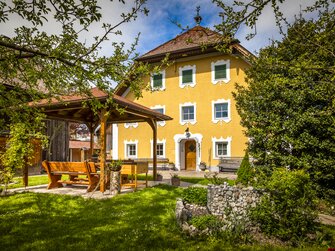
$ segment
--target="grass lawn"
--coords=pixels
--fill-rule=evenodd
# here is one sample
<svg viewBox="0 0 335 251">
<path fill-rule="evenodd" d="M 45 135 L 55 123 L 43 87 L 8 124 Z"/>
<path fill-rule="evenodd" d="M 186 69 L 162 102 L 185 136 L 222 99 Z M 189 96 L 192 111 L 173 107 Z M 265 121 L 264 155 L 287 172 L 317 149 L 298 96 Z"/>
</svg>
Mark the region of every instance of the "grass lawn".
<svg viewBox="0 0 335 251">
<path fill-rule="evenodd" d="M 48 184 L 48 179 L 47 175 L 39 175 L 37 176 L 29 176 L 28 179 L 28 186 L 34 186 L 39 185 Z M 199 177 L 186 177 L 180 176 L 181 181 L 197 184 L 206 185 L 210 184 L 210 181 L 207 179 Z M 23 187 L 23 181 L 22 177 L 15 177 L 13 183 L 8 186 L 8 189 Z M 138 179 L 140 180 L 144 180 L 145 179 L 145 175 L 138 175 Z M 236 181 L 232 180 L 228 180 L 228 184 L 230 185 L 234 185 Z M 152 175 L 148 175 L 148 180 L 153 180 L 153 176 Z M 67 176 L 63 178 L 65 179 L 69 178 Z M 2 186 L 1 184 L 0 187 Z"/>
<path fill-rule="evenodd" d="M 133 193 L 122 195 L 106 200 L 84 199 L 80 197 L 73 197 L 62 195 L 27 193 L 18 194 L 4 197 L 0 197 L 0 250 L 136 250 L 280 250 L 276 248 L 253 246 L 233 246 L 213 237 L 208 239 L 190 238 L 181 233 L 176 223 L 174 211 L 177 197 L 181 196 L 182 188 L 177 188 L 166 185 L 161 185 L 153 188 L 149 188 Z M 314 248 L 308 250 L 327 250 Z"/>
<path fill-rule="evenodd" d="M 46 175 L 39 175 L 37 176 L 29 176 L 28 179 L 28 186 L 34 186 L 39 185 L 48 184 L 48 176 Z M 23 187 L 23 178 L 21 177 L 15 177 L 13 181 L 13 183 L 8 186 L 8 189 L 19 188 L 19 187 Z"/>
</svg>

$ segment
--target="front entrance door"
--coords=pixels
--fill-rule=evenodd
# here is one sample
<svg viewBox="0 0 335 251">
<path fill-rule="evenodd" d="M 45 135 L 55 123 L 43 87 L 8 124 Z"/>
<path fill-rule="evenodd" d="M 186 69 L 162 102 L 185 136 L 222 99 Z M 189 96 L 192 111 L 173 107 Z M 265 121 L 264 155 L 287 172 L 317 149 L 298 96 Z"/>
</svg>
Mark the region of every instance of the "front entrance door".
<svg viewBox="0 0 335 251">
<path fill-rule="evenodd" d="M 196 141 L 194 140 L 189 140 L 185 142 L 185 169 L 188 170 L 196 170 Z"/>
</svg>

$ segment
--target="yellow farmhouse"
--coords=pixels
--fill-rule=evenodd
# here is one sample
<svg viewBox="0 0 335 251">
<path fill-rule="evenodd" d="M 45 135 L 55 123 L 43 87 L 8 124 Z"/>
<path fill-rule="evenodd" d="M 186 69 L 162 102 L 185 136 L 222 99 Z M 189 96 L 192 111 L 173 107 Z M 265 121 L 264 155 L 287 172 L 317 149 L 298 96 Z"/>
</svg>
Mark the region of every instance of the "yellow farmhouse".
<svg viewBox="0 0 335 251">
<path fill-rule="evenodd" d="M 199 170 L 199 163 L 204 161 L 211 170 L 216 170 L 220 161 L 240 160 L 244 155 L 247 139 L 244 135 L 243 131 L 232 94 L 235 89 L 235 83 L 245 83 L 245 71 L 250 65 L 246 59 L 251 54 L 236 41 L 231 44 L 232 54 L 225 54 L 218 51 L 214 48 L 222 38 L 220 34 L 198 25 L 141 56 L 136 60 L 156 65 L 168 54 L 171 64 L 158 73 L 148 76 L 144 80 L 149 88 L 142 92 L 143 97 L 137 100 L 132 92 L 126 87 L 117 87 L 117 94 L 162 113 L 169 115 L 174 120 L 165 122 L 158 122 L 157 143 L 157 157 L 167 159 L 175 164 L 177 170 Z M 113 158 L 127 159 L 148 158 L 153 158 L 152 147 L 153 141 L 150 127 L 145 123 L 131 123 L 125 124 L 113 125 Z"/>
</svg>

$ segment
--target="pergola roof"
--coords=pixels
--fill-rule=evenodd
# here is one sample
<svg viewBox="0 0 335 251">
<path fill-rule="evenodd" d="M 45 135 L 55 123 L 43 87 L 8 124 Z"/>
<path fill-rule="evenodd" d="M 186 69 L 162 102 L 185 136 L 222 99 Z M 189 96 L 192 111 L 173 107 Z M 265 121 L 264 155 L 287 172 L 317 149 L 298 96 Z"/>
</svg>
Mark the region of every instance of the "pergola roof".
<svg viewBox="0 0 335 251">
<path fill-rule="evenodd" d="M 93 88 L 91 91 L 93 96 L 77 95 L 72 95 L 59 97 L 58 99 L 54 98 L 50 100 L 46 99 L 41 100 L 31 105 L 35 107 L 43 108 L 43 113 L 46 114 L 49 119 L 68 120 L 68 121 L 96 123 L 100 121 L 100 114 L 93 111 L 89 102 L 88 101 L 95 99 L 104 104 L 108 101 L 109 95 L 97 88 Z M 166 115 L 162 114 L 142 105 L 136 103 L 114 94 L 111 94 L 112 96 L 113 103 L 108 106 L 106 110 L 110 113 L 107 119 L 108 123 L 140 122 L 143 122 L 152 119 L 160 121 L 171 120 L 173 119 Z M 87 104 L 83 105 L 85 101 Z"/>
</svg>

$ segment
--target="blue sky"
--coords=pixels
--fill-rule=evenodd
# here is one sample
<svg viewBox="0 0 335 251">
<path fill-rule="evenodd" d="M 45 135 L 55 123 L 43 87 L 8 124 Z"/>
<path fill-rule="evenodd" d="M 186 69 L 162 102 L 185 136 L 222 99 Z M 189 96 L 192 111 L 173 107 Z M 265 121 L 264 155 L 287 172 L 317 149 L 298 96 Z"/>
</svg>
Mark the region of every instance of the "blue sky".
<svg viewBox="0 0 335 251">
<path fill-rule="evenodd" d="M 137 32 L 141 32 L 139 44 L 136 50 L 141 54 L 146 52 L 173 38 L 182 32 L 180 28 L 173 24 L 171 20 L 176 21 L 184 27 L 188 26 L 192 28 L 195 24 L 194 17 L 196 14 L 196 6 L 201 6 L 200 14 L 203 18 L 201 24 L 203 27 L 214 28 L 214 25 L 221 22 L 219 15 L 221 9 L 216 6 L 211 0 L 149 0 L 146 5 L 150 11 L 148 16 L 141 16 L 134 22 L 124 25 L 121 29 L 123 32 L 123 40 L 129 43 L 136 36 Z M 241 44 L 255 54 L 261 48 L 270 44 L 270 39 L 281 39 L 278 29 L 275 24 L 273 12 L 269 5 L 264 11 L 260 17 L 257 26 L 257 33 L 256 37 L 249 41 L 244 38 L 251 31 L 245 27 L 241 27 L 235 37 L 240 40 Z M 294 15 L 298 14 L 300 10 L 315 2 L 314 0 L 286 0 L 288 1 L 281 5 L 281 9 L 290 22 L 294 20 Z M 127 1 L 127 4 L 121 8 L 127 9 L 132 1 Z M 233 1 L 227 0 L 228 3 Z"/>
<path fill-rule="evenodd" d="M 108 56 L 112 54 L 111 42 L 124 42 L 128 48 L 139 32 L 141 33 L 137 51 L 140 55 L 173 38 L 182 32 L 180 28 L 173 24 L 171 20 L 178 22 L 183 26 L 193 27 L 195 24 L 194 18 L 197 6 L 201 7 L 200 14 L 204 20 L 200 24 L 205 27 L 212 28 L 217 24 L 221 22 L 219 15 L 220 9 L 210 0 L 147 0 L 147 7 L 150 11 L 148 17 L 140 14 L 136 21 L 127 23 L 119 27 L 123 34 L 122 36 L 110 35 L 110 40 L 103 43 L 100 54 Z M 240 40 L 241 44 L 254 53 L 261 48 L 270 44 L 270 39 L 281 39 L 274 19 L 273 12 L 269 6 L 263 12 L 258 21 L 256 37 L 249 41 L 244 38 L 250 32 L 246 27 L 242 27 L 236 35 L 236 38 Z M 102 6 L 103 22 L 114 24 L 120 20 L 120 13 L 129 11 L 133 5 L 134 0 L 125 0 L 126 4 L 119 3 L 118 0 L 111 1 L 107 0 L 98 0 L 98 3 Z M 294 19 L 294 15 L 298 14 L 300 10 L 315 2 L 315 0 L 288 0 L 281 5 L 281 9 L 290 22 Z M 10 20 L 10 22 L 0 23 L 0 33 L 9 36 L 13 35 L 14 27 L 28 24 L 18 16 L 13 16 Z M 97 23 L 90 26 L 88 32 L 81 34 L 80 39 L 89 44 L 93 42 L 93 36 L 104 34 L 101 28 L 101 23 Z M 60 32 L 55 23 L 49 22 L 41 28 L 49 33 L 55 33 Z M 233 0 L 225 0 L 230 4 Z"/>
</svg>

